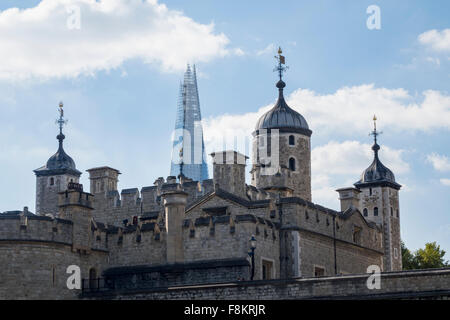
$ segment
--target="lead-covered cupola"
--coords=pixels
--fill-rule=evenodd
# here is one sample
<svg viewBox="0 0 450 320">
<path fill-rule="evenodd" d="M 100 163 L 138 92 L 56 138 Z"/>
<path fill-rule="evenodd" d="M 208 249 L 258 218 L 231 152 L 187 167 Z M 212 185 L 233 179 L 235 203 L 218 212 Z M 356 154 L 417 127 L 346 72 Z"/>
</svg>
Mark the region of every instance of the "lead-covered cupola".
<svg viewBox="0 0 450 320">
<path fill-rule="evenodd" d="M 57 152 L 48 159 L 47 164 L 33 171 L 36 176 L 36 214 L 41 215 L 49 214 L 56 215 L 59 213 L 58 200 L 58 193 L 67 190 L 69 183 L 78 183 L 81 172 L 77 170 L 74 160 L 66 153 L 63 147 L 63 141 L 65 137 L 62 131 L 63 125 L 67 122 L 64 118 L 63 104 L 59 103 L 59 111 L 60 115 L 57 121 L 60 130 L 57 138 L 59 142 L 59 146 Z"/>
<path fill-rule="evenodd" d="M 394 188 L 398 190 L 402 186 L 396 182 L 395 179 L 394 173 L 381 162 L 379 158 L 378 151 L 381 149 L 377 142 L 377 137 L 380 133 L 376 130 L 376 118 L 374 115 L 374 131 L 370 134 L 374 136 L 374 143 L 372 149 L 374 152 L 374 157 L 373 161 L 369 167 L 365 169 L 361 176 L 360 180 L 354 184 L 356 188 L 361 188 L 371 186 L 389 186 Z"/>
<path fill-rule="evenodd" d="M 289 107 L 285 100 L 283 91 L 286 85 L 286 84 L 282 79 L 282 74 L 285 70 L 287 68 L 283 66 L 284 62 L 284 56 L 281 55 L 282 52 L 280 48 L 278 52 L 279 64 L 275 70 L 279 72 L 279 80 L 276 85 L 279 91 L 278 99 L 274 107 L 263 115 L 261 116 L 256 125 L 255 129 L 256 133 L 262 129 L 278 129 L 282 132 L 292 132 L 304 134 L 311 137 L 312 132 L 309 128 L 307 121 L 305 119 L 301 114 Z"/>
<path fill-rule="evenodd" d="M 77 176 L 81 176 L 81 172 L 77 170 L 74 160 L 66 153 L 63 147 L 63 140 L 65 139 L 65 135 L 62 132 L 62 128 L 66 121 L 64 120 L 63 105 L 62 103 L 59 104 L 60 118 L 56 121 L 59 125 L 60 131 L 56 138 L 59 142 L 59 146 L 56 153 L 50 157 L 45 166 L 42 167 L 35 170 L 36 175 L 54 175 L 66 173 L 72 174 Z"/>
<path fill-rule="evenodd" d="M 309 128 L 308 124 L 304 117 L 301 114 L 289 107 L 284 98 L 283 90 L 287 84 L 280 78 L 276 85 L 279 91 L 279 97 L 274 107 L 262 116 L 261 116 L 256 125 L 255 130 L 258 131 L 262 129 L 278 129 L 283 132 L 290 132 L 301 133 L 311 137 L 312 132 Z"/>
</svg>

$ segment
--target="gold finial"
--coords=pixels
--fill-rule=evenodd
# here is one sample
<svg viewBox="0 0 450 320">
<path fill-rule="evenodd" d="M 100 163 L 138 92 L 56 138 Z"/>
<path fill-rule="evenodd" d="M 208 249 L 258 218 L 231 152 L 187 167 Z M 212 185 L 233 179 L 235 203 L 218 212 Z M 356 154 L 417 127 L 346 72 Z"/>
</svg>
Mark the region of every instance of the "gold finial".
<svg viewBox="0 0 450 320">
<path fill-rule="evenodd" d="M 374 127 L 376 131 L 376 124 L 377 118 L 375 114 L 373 118 L 374 123 Z"/>
<path fill-rule="evenodd" d="M 281 47 L 279 47 L 278 52 L 279 56 L 280 55 L 282 54 L 282 50 Z"/>
<path fill-rule="evenodd" d="M 59 104 L 59 110 L 61 118 L 64 116 L 63 105 L 63 103 L 62 100 Z"/>
<path fill-rule="evenodd" d="M 377 119 L 376 115 L 374 115 L 373 120 L 376 121 Z"/>
</svg>

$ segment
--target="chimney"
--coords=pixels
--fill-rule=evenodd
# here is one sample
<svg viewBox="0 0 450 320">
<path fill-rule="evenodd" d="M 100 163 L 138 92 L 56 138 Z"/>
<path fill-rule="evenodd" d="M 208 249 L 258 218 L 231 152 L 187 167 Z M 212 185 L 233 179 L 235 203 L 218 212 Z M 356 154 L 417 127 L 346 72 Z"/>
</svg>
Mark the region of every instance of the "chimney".
<svg viewBox="0 0 450 320">
<path fill-rule="evenodd" d="M 350 207 L 352 206 L 356 209 L 360 209 L 359 206 L 360 202 L 359 195 L 361 192 L 360 190 L 355 188 L 350 187 L 348 188 L 343 188 L 335 190 L 339 193 L 339 198 L 341 205 L 341 211 L 345 211 L 346 210 Z"/>
<path fill-rule="evenodd" d="M 180 189 L 175 190 L 171 189 L 171 190 L 166 191 L 161 195 L 164 205 L 165 213 L 166 241 L 166 258 L 168 264 L 179 263 L 184 263 L 184 250 L 183 241 L 182 224 L 185 214 L 185 208 L 188 194 Z"/>
<path fill-rule="evenodd" d="M 246 198 L 245 171 L 246 161 L 248 157 L 235 151 L 223 151 L 210 154 L 212 155 L 213 161 L 213 179 L 215 188 L 218 187 L 223 190 L 238 196 L 242 198 Z"/>
</svg>

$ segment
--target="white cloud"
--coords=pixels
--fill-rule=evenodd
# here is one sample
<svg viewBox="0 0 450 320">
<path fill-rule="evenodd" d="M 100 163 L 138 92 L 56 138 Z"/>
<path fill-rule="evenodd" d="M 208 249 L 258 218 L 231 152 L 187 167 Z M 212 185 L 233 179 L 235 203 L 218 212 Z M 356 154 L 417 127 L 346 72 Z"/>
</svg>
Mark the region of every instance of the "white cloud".
<svg viewBox="0 0 450 320">
<path fill-rule="evenodd" d="M 412 98 L 405 89 L 394 89 L 376 88 L 371 84 L 352 87 L 345 87 L 331 94 L 320 95 L 308 90 L 297 90 L 288 97 L 289 105 L 304 115 L 315 134 L 323 134 L 350 133 L 365 139 L 372 126 L 371 119 L 375 112 L 383 125 L 391 130 L 426 130 L 434 128 L 450 128 L 450 97 L 435 91 L 427 91 L 423 93 L 423 102 L 418 104 L 411 103 Z M 369 166 L 373 159 L 372 144 L 350 140 L 342 142 L 332 141 L 312 149 L 312 177 L 313 201 L 336 208 L 338 204 L 336 188 L 350 186 L 358 180 L 363 170 Z M 237 115 L 227 114 L 207 119 L 203 122 L 205 143 L 208 152 L 230 149 L 235 149 L 251 157 L 251 134 L 259 117 L 274 105 L 270 104 L 254 112 Z M 406 150 L 396 150 L 382 144 L 379 157 L 385 165 L 393 171 L 397 178 L 410 170 L 409 164 L 402 159 Z M 434 110 L 441 110 L 437 117 L 433 116 Z"/>
<path fill-rule="evenodd" d="M 441 184 L 445 185 L 446 186 L 450 186 L 450 179 L 445 178 L 441 178 L 443 179 L 440 179 Z"/>
<path fill-rule="evenodd" d="M 240 48 L 235 48 L 233 51 L 235 55 L 240 56 L 244 56 L 245 54 L 245 52 Z"/>
<path fill-rule="evenodd" d="M 379 129 L 387 128 L 391 132 L 418 130 L 425 131 L 435 129 L 450 129 L 450 96 L 438 91 L 430 90 L 425 91 L 420 95 L 411 95 L 403 88 L 398 89 L 376 88 L 373 84 L 348 87 L 344 87 L 331 94 L 318 94 L 311 90 L 299 89 L 290 94 L 287 98 L 288 104 L 305 117 L 314 135 L 323 135 L 340 133 L 350 135 L 354 134 L 366 136 L 372 128 L 372 118 L 375 113 L 379 119 L 378 124 Z M 249 136 L 254 129 L 255 124 L 260 116 L 275 104 L 271 103 L 252 112 L 235 115 L 226 114 L 204 120 L 206 144 L 212 141 L 221 141 L 225 139 L 232 142 L 235 136 Z M 276 92 L 274 87 L 274 97 Z"/>
<path fill-rule="evenodd" d="M 445 29 L 441 31 L 434 29 L 425 32 L 419 35 L 418 39 L 420 43 L 427 46 L 433 50 L 439 52 L 450 52 L 450 29 Z"/>
<path fill-rule="evenodd" d="M 440 155 L 436 153 L 431 154 L 427 156 L 427 161 L 432 164 L 435 170 L 444 172 L 449 171 L 450 171 L 450 159 L 444 155 Z"/>
<path fill-rule="evenodd" d="M 272 43 L 271 43 L 268 45 L 263 49 L 256 51 L 256 55 L 261 56 L 259 55 L 272 54 L 276 51 L 275 45 Z"/>
<path fill-rule="evenodd" d="M 364 144 L 357 141 L 347 141 L 341 142 L 331 141 L 325 145 L 316 147 L 312 151 L 312 173 L 317 172 L 320 174 L 343 175 L 351 175 L 359 177 L 363 170 L 368 167 L 372 161 L 374 156 L 370 144 Z M 402 174 L 409 171 L 409 164 L 403 161 L 402 156 L 405 151 L 392 149 L 383 145 L 379 153 L 380 160 L 395 173 Z"/>
<path fill-rule="evenodd" d="M 370 145 L 361 143 L 357 141 L 348 141 L 340 142 L 332 141 L 324 145 L 316 147 L 312 150 L 312 155 L 311 159 L 312 165 L 312 193 L 314 202 L 321 203 L 335 208 L 338 204 L 336 189 L 344 187 L 349 187 L 359 180 L 361 174 L 370 164 L 373 160 L 373 152 Z M 393 171 L 395 176 L 401 175 L 407 173 L 410 169 L 409 165 L 401 158 L 405 151 L 393 149 L 383 145 L 379 152 L 380 158 L 385 165 Z"/>
<path fill-rule="evenodd" d="M 42 78 L 57 77 L 74 77 L 84 73 L 90 75 L 100 70 L 108 70 L 119 67 L 125 60 L 140 59 L 145 62 L 160 64 L 163 71 L 183 70 L 187 62 L 206 61 L 229 54 L 243 54 L 241 49 L 227 49 L 229 40 L 224 34 L 214 32 L 214 24 L 204 25 L 196 22 L 182 13 L 171 10 L 154 0 L 143 1 L 139 0 L 43 0 L 35 7 L 22 10 L 15 8 L 0 11 L 0 78 L 12 80 L 34 77 Z M 68 19 L 74 18 L 73 11 L 67 11 L 74 6 L 80 7 L 80 28 L 68 28 Z"/>
<path fill-rule="evenodd" d="M 371 120 L 374 113 L 378 116 L 380 128 L 387 127 L 392 131 L 397 130 L 427 130 L 435 128 L 443 128 L 450 129 L 450 97 L 438 91 L 430 90 L 424 91 L 420 97 L 411 96 L 405 89 L 395 89 L 377 88 L 372 84 L 349 87 L 343 87 L 332 94 L 320 95 L 310 90 L 298 89 L 291 94 L 288 99 L 289 104 L 304 115 L 309 123 L 312 130 L 320 131 L 349 133 L 356 132 L 360 133 L 365 132 L 372 126 Z"/>
</svg>

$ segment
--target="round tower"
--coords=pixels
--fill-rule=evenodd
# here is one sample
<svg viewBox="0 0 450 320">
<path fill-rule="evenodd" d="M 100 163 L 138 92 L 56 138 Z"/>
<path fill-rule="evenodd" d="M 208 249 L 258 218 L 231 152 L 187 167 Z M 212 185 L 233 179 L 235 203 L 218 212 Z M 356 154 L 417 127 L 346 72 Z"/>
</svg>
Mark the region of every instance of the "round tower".
<svg viewBox="0 0 450 320">
<path fill-rule="evenodd" d="M 288 106 L 284 98 L 283 91 L 286 85 L 282 79 L 282 75 L 286 68 L 284 64 L 285 60 L 280 48 L 278 59 L 278 65 L 276 69 L 279 73 L 279 80 L 276 85 L 279 92 L 278 100 L 273 108 L 266 113 L 258 120 L 253 136 L 253 165 L 251 173 L 252 183 L 255 187 L 279 193 L 288 196 L 296 196 L 311 201 L 311 152 L 310 139 L 312 132 L 303 116 Z"/>
<path fill-rule="evenodd" d="M 379 158 L 378 154 L 380 147 L 377 142 L 377 137 L 380 133 L 376 130 L 376 118 L 374 115 L 374 129 L 371 134 L 374 136 L 374 143 L 372 147 L 374 154 L 374 158 L 370 166 L 363 172 L 359 181 L 353 185 L 362 192 L 359 194 L 360 200 L 360 210 L 366 220 L 374 222 L 383 228 L 383 244 L 384 250 L 383 271 L 397 271 L 402 270 L 401 239 L 400 234 L 399 192 L 401 185 L 396 182 L 394 174 L 390 169 L 383 165 Z"/>
<path fill-rule="evenodd" d="M 56 137 L 59 142 L 59 146 L 57 151 L 54 155 L 50 157 L 46 164 L 38 169 L 34 170 L 36 177 L 36 214 L 42 215 L 47 214 L 57 215 L 58 211 L 58 193 L 67 190 L 67 187 L 70 182 L 78 183 L 81 172 L 77 170 L 74 160 L 64 151 L 63 144 L 65 136 L 62 132 L 62 128 L 66 121 L 64 118 L 63 108 L 63 104 L 59 103 L 59 110 L 60 116 L 57 121 L 60 131 L 57 137 Z"/>
</svg>

